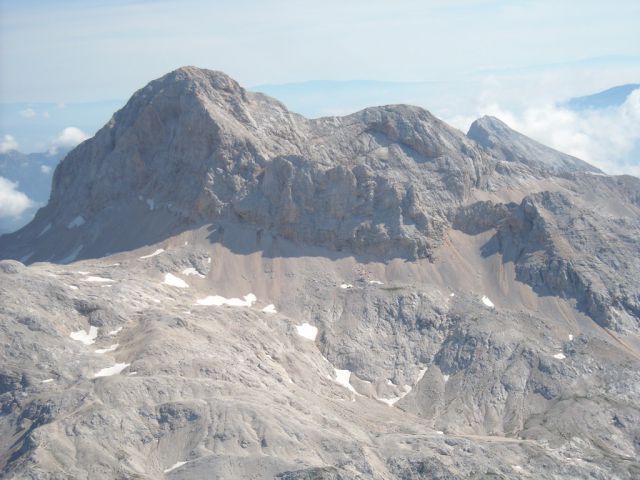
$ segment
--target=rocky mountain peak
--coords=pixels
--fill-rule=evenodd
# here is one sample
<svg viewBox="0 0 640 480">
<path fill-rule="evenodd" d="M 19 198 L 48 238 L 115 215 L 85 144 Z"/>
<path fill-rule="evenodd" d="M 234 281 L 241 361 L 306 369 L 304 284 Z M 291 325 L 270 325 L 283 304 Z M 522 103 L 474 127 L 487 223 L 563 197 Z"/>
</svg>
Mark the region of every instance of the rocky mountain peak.
<svg viewBox="0 0 640 480">
<path fill-rule="evenodd" d="M 602 173 L 599 169 L 575 157 L 559 152 L 536 141 L 512 129 L 496 117 L 484 116 L 473 122 L 468 132 L 467 136 L 506 161 L 523 163 L 535 168 L 546 170 L 555 173 L 564 173 L 587 172 Z"/>
<path fill-rule="evenodd" d="M 223 73 L 184 67 L 146 85 L 93 137 L 75 148 L 56 168 L 50 201 L 23 230 L 0 238 L 0 476 L 10 478 L 280 479 L 579 478 L 638 479 L 640 448 L 640 178 L 603 175 L 585 163 L 541 145 L 488 116 L 477 121 L 466 136 L 423 109 L 404 105 L 375 106 L 343 117 L 305 119 L 265 95 L 246 91 Z"/>
</svg>

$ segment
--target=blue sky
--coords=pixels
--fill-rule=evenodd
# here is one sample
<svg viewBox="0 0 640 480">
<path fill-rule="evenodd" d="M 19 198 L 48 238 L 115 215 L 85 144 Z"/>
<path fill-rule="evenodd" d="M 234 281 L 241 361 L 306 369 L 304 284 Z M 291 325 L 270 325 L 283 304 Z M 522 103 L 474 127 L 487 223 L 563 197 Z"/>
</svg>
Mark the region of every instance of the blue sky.
<svg viewBox="0 0 640 480">
<path fill-rule="evenodd" d="M 472 0 L 325 1 L 321 2 L 272 0 L 196 1 L 0 0 L 0 140 L 8 136 L 24 151 L 45 150 L 56 144 L 63 129 L 72 126 L 90 135 L 109 119 L 110 113 L 147 82 L 179 66 L 188 64 L 225 71 L 244 85 L 280 96 L 293 109 L 312 116 L 345 113 L 373 104 L 403 102 L 421 105 L 462 129 L 481 113 L 500 113 L 525 132 L 570 153 L 594 152 L 588 143 L 576 141 L 594 132 L 571 131 L 560 137 L 537 126 L 546 110 L 552 126 L 563 116 L 549 110 L 561 100 L 602 90 L 615 85 L 640 82 L 640 3 L 636 0 L 599 1 L 589 0 L 514 0 L 508 1 Z"/>
</svg>

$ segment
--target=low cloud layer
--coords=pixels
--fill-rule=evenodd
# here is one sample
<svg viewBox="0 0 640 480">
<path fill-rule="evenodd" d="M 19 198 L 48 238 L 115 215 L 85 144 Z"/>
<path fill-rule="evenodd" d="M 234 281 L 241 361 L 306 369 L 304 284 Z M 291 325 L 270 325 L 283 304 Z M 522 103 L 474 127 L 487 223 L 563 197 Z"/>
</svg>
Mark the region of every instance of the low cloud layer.
<svg viewBox="0 0 640 480">
<path fill-rule="evenodd" d="M 17 190 L 17 184 L 8 180 L 4 177 L 0 177 L 0 218 L 14 218 L 18 217 L 26 210 L 34 204 L 27 195 Z"/>
<path fill-rule="evenodd" d="M 640 89 L 634 91 L 621 106 L 597 110 L 574 111 L 552 104 L 530 107 L 518 112 L 504 108 L 499 103 L 490 103 L 478 108 L 478 116 L 491 115 L 499 118 L 514 129 L 560 151 L 570 154 L 587 161 L 610 174 L 630 174 L 640 177 Z M 450 121 L 457 127 L 466 130 L 473 119 L 469 117 L 458 117 Z"/>
<path fill-rule="evenodd" d="M 52 141 L 49 150 L 50 153 L 56 153 L 59 148 L 72 148 L 88 138 L 88 135 L 78 128 L 74 127 L 67 127 Z"/>
<path fill-rule="evenodd" d="M 18 149 L 18 144 L 15 139 L 12 135 L 6 134 L 0 140 L 0 153 L 5 153 L 9 151 Z"/>
</svg>

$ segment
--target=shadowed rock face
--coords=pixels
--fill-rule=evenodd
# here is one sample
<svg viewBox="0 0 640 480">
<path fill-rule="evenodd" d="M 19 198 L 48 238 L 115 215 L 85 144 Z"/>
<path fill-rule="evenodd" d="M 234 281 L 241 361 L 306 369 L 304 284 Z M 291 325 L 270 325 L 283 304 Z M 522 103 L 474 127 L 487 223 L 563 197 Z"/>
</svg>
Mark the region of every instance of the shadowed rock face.
<svg viewBox="0 0 640 480">
<path fill-rule="evenodd" d="M 584 162 L 544 147 L 491 118 L 478 119 L 466 137 L 420 108 L 400 105 L 369 108 L 348 116 L 306 120 L 267 96 L 246 91 L 224 74 L 186 66 L 141 88 L 97 135 L 74 149 L 56 169 L 50 203 L 21 231 L 0 238 L 0 259 L 0 280 L 0 360 L 0 468 L 6 478 L 155 478 L 362 479 L 562 478 L 633 479 L 640 474 L 640 305 L 640 179 L 604 175 Z"/>
</svg>

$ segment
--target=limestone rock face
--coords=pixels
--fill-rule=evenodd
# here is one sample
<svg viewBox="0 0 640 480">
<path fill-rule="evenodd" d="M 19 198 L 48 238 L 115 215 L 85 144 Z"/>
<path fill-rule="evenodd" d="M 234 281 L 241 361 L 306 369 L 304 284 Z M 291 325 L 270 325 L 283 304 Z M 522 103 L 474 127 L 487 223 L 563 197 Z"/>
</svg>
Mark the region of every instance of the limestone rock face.
<svg viewBox="0 0 640 480">
<path fill-rule="evenodd" d="M 421 108 L 402 105 L 374 107 L 343 117 L 305 119 L 265 95 L 249 92 L 222 73 L 185 66 L 141 88 L 95 136 L 71 151 L 55 171 L 50 201 L 22 231 L 0 237 L 0 466 L 2 478 L 295 479 L 639 478 L 640 474 L 640 179 L 605 175 L 586 163 L 550 149 L 511 130 L 497 119 L 481 118 L 465 136 Z"/>
</svg>

